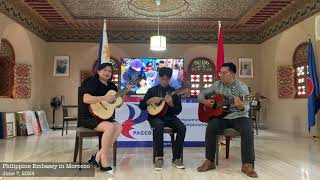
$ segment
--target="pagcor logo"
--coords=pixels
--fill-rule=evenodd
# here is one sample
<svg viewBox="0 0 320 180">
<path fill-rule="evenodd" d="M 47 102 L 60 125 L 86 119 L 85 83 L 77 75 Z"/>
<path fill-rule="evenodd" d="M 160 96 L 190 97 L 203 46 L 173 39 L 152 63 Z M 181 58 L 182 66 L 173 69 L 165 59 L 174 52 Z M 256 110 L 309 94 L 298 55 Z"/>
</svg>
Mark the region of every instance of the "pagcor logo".
<svg viewBox="0 0 320 180">
<path fill-rule="evenodd" d="M 140 114 L 134 119 L 133 118 L 135 117 L 136 113 L 135 108 L 131 105 L 127 104 L 127 106 L 129 110 L 129 116 L 127 120 L 122 123 L 122 134 L 126 137 L 131 139 L 135 139 L 132 135 L 130 131 L 132 130 L 134 125 L 139 124 L 147 120 L 148 114 L 148 112 L 144 110 L 145 111 L 140 111 L 139 109 Z M 134 105 L 138 107 L 138 104 L 134 104 Z M 138 134 L 136 133 L 132 133 L 136 135 Z"/>
</svg>

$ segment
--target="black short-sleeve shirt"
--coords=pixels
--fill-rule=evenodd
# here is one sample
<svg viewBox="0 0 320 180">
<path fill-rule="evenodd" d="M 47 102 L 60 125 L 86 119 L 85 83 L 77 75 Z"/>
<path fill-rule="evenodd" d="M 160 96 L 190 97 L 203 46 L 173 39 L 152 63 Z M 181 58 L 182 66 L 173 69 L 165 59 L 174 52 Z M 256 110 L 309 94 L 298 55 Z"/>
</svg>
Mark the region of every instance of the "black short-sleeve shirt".
<svg viewBox="0 0 320 180">
<path fill-rule="evenodd" d="M 100 120 L 96 120 L 94 116 L 90 113 L 89 106 L 90 105 L 83 102 L 83 98 L 84 94 L 89 94 L 93 96 L 103 96 L 110 90 L 118 91 L 117 90 L 117 86 L 112 82 L 110 82 L 106 85 L 102 83 L 99 79 L 98 74 L 94 76 L 89 78 L 85 80 L 82 84 L 80 88 L 79 96 L 79 126 L 81 126 L 93 129 L 94 128 L 99 124 Z M 114 114 L 112 118 L 109 119 L 114 119 Z M 95 120 L 97 121 L 95 123 L 94 119 Z"/>
</svg>

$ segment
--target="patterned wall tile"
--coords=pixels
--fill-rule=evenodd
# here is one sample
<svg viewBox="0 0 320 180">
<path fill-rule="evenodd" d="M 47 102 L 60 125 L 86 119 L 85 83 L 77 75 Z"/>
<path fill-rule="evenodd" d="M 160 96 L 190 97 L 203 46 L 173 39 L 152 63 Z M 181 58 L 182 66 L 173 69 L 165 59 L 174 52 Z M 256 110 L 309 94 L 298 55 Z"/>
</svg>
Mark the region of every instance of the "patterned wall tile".
<svg viewBox="0 0 320 180">
<path fill-rule="evenodd" d="M 31 65 L 20 64 L 16 64 L 14 68 L 14 82 L 13 97 L 16 98 L 30 98 L 31 96 L 31 73 L 32 73 L 31 69 Z"/>
</svg>

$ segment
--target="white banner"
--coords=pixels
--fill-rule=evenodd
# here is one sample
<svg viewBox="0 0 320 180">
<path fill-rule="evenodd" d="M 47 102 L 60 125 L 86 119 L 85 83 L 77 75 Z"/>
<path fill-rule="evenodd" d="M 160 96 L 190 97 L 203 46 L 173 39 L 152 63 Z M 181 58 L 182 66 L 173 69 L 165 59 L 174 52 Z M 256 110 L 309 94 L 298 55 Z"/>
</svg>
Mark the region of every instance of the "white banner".
<svg viewBox="0 0 320 180">
<path fill-rule="evenodd" d="M 147 111 L 141 111 L 138 106 L 140 99 L 136 98 L 134 102 L 125 102 L 120 108 L 116 110 L 116 121 L 122 124 L 123 129 L 122 133 L 118 139 L 119 146 L 133 147 L 142 146 L 151 146 L 152 142 L 152 131 L 149 123 L 147 120 Z M 179 115 L 180 120 L 185 124 L 187 128 L 185 140 L 185 146 L 204 146 L 205 129 L 207 124 L 203 123 L 198 120 L 198 102 L 182 102 L 182 111 Z M 170 141 L 170 135 L 164 135 L 164 141 Z"/>
</svg>

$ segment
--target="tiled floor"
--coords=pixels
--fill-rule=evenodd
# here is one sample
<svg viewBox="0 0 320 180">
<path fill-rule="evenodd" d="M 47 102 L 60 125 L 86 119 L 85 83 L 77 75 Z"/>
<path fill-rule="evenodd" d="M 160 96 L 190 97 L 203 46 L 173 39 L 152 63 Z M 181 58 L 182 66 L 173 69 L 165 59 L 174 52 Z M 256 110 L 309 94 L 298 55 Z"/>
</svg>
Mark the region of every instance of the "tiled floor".
<svg viewBox="0 0 320 180">
<path fill-rule="evenodd" d="M 204 159 L 204 148 L 184 148 L 184 154 L 186 170 L 180 170 L 171 166 L 171 148 L 165 148 L 165 162 L 164 171 L 158 172 L 153 170 L 152 157 L 152 148 L 118 148 L 118 162 L 114 172 L 114 176 L 96 171 L 95 178 L 80 178 L 76 177 L 70 178 L 33 178 L 36 179 L 108 179 L 139 180 L 171 180 L 232 179 L 236 180 L 247 179 L 251 179 L 242 174 L 240 170 L 241 165 L 240 148 L 240 139 L 233 139 L 231 146 L 230 159 L 224 159 L 224 148 L 222 147 L 220 155 L 220 164 L 216 170 L 203 173 L 197 173 L 196 168 Z M 255 135 L 256 169 L 259 175 L 259 179 L 272 180 L 320 180 L 320 143 L 311 139 L 293 136 L 286 134 L 272 133 L 268 131 L 263 131 L 256 137 Z M 11 139 L 0 140 L 0 161 L 9 162 L 71 162 L 73 157 L 75 132 L 71 131 L 67 136 L 61 136 L 61 131 L 53 131 L 47 134 L 39 136 L 19 137 Z M 84 143 L 84 158 L 86 161 L 97 148 L 97 139 L 87 139 Z M 0 178 L 1 179 L 20 179 L 18 178 Z M 27 180 L 32 178 L 23 178 Z"/>
</svg>

